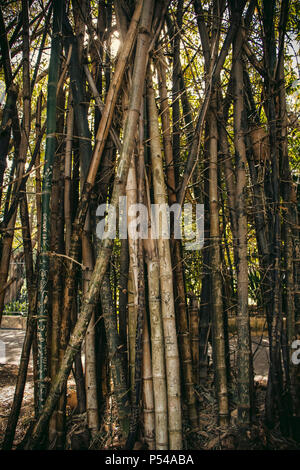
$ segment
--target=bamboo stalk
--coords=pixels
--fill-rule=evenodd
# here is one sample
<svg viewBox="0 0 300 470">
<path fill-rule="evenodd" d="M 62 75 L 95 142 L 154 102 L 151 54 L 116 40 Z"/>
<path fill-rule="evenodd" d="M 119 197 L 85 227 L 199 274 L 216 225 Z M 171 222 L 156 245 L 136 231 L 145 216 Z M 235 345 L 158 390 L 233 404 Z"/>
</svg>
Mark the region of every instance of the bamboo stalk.
<svg viewBox="0 0 300 470">
<path fill-rule="evenodd" d="M 3 112 L 1 125 L 0 132 L 0 204 L 2 197 L 2 189 L 3 179 L 7 163 L 6 160 L 9 147 L 9 143 L 10 139 L 12 122 L 12 117 L 16 109 L 16 103 L 18 92 L 16 86 L 12 85 L 9 89 L 7 95 L 5 106 Z"/>
<path fill-rule="evenodd" d="M 49 370 L 51 378 L 55 377 L 59 366 L 60 333 L 62 313 L 63 273 L 62 257 L 56 256 L 51 259 L 50 266 L 51 292 L 51 319 L 49 322 L 49 340 L 51 353 Z M 62 170 L 64 166 L 64 140 L 61 136 L 57 141 L 57 149 L 54 157 L 50 209 L 50 236 L 51 234 L 50 243 L 51 252 L 59 254 L 63 252 L 63 216 L 62 212 L 63 186 Z M 58 409 L 58 412 L 53 413 L 49 425 L 49 448 L 64 448 L 64 418 Z M 65 94 L 62 89 L 57 95 L 57 133 L 63 136 L 64 124 L 64 112 Z"/>
<path fill-rule="evenodd" d="M 171 256 L 169 241 L 163 238 L 160 232 L 158 240 L 158 250 L 160 262 L 160 278 L 161 292 L 162 314 L 165 343 L 166 374 L 167 380 L 168 417 L 169 448 L 173 450 L 181 450 L 182 444 L 181 400 L 179 355 L 178 351 L 173 288 Z M 167 196 L 163 172 L 158 123 L 158 115 L 155 100 L 154 91 L 150 81 L 147 90 L 148 95 L 150 140 L 154 195 L 155 204 L 162 204 L 162 220 L 167 220 L 167 214 L 166 210 Z"/>
<path fill-rule="evenodd" d="M 238 298 L 237 319 L 238 347 L 238 420 L 242 423 L 248 423 L 250 420 L 251 396 L 251 371 L 250 362 L 251 358 L 250 325 L 248 307 L 248 272 L 247 249 L 247 220 L 245 204 L 246 190 L 246 168 L 247 162 L 242 119 L 242 115 L 244 107 L 243 92 L 243 68 L 240 55 L 243 41 L 241 30 L 238 30 L 233 46 L 234 60 L 233 72 L 234 90 L 234 129 L 235 133 L 234 138 L 236 158 L 236 182 L 235 205 L 237 225 L 237 258 L 238 262 L 237 269 L 237 294 Z"/>
<path fill-rule="evenodd" d="M 126 382 L 126 373 L 124 369 L 124 363 L 122 360 L 122 356 L 120 353 L 120 343 L 117 328 L 116 312 L 114 310 L 109 276 L 107 273 L 103 279 L 100 291 L 101 295 L 101 302 L 105 327 L 110 365 L 115 395 L 118 408 L 118 414 L 120 425 L 125 437 L 129 431 L 129 414 L 130 408 L 129 403 L 128 388 Z"/>
<path fill-rule="evenodd" d="M 193 370 L 193 380 L 194 384 L 199 384 L 199 309 L 198 300 L 195 295 L 191 294 L 190 297 L 189 315 L 190 335 L 191 347 Z"/>
<path fill-rule="evenodd" d="M 181 245 L 180 240 L 174 238 L 174 234 L 172 229 L 171 236 L 171 242 L 175 280 L 174 286 L 176 286 L 176 302 L 175 302 L 178 331 L 180 354 L 184 365 L 182 369 L 184 384 L 184 390 L 187 402 L 189 417 L 192 426 L 197 426 L 198 419 L 197 415 L 192 373 L 192 362 L 188 323 L 186 303 L 185 286 L 181 252 Z M 174 163 L 178 161 L 178 149 L 173 153 L 172 148 L 170 128 L 170 119 L 169 112 L 165 70 L 161 60 L 158 64 L 159 84 L 160 91 L 162 130 L 163 134 L 164 152 L 167 168 L 168 201 L 170 205 L 177 203 L 175 188 L 176 184 Z M 173 140 L 179 145 L 177 141 L 179 136 L 175 137 L 174 133 L 178 132 L 178 124 L 173 129 Z M 175 111 L 179 115 L 179 109 Z"/>
<path fill-rule="evenodd" d="M 136 322 L 135 347 L 135 362 L 134 389 L 133 404 L 131 417 L 130 430 L 125 447 L 129 449 L 133 448 L 138 429 L 140 416 L 140 403 L 142 395 L 142 383 L 143 361 L 143 334 L 145 311 L 145 286 L 144 263 L 144 257 L 143 242 L 141 238 L 135 234 L 133 238 L 137 238 L 137 295 Z M 145 186 L 144 182 L 145 174 L 144 149 L 144 121 L 143 119 L 144 109 L 142 101 L 139 123 L 139 138 L 137 166 L 137 194 L 136 201 L 140 204 L 144 204 L 144 194 Z M 133 160 L 133 165 L 136 163 Z"/>
<path fill-rule="evenodd" d="M 131 264 L 129 264 L 128 281 L 127 292 L 128 290 L 128 302 L 127 306 L 128 318 L 128 352 L 129 374 L 129 378 L 131 394 L 131 400 L 133 403 L 134 397 L 134 380 L 135 358 L 135 344 L 136 322 L 136 313 L 137 313 L 135 301 L 136 296 L 136 292 L 134 290 L 134 286 L 132 268 Z"/>
<path fill-rule="evenodd" d="M 164 342 L 161 307 L 160 298 L 159 263 L 157 242 L 153 235 L 154 234 L 149 216 L 148 229 L 149 236 L 148 239 L 143 240 L 143 244 L 145 252 L 145 259 L 147 266 L 148 296 L 148 303 L 151 331 L 152 370 L 153 382 L 154 407 L 155 419 L 155 450 L 168 450 L 168 433 L 167 400 L 166 377 L 165 365 Z M 148 212 L 150 215 L 150 190 L 145 171 L 146 180 L 145 184 Z"/>
<path fill-rule="evenodd" d="M 144 245 L 146 257 L 148 286 L 148 300 L 150 319 L 151 330 L 152 364 L 153 386 L 155 412 L 155 450 L 168 450 L 168 433 L 167 402 L 166 378 L 165 369 L 164 344 L 162 318 L 160 301 L 159 268 L 159 260 L 156 240 L 152 239 L 150 231 L 150 237 L 144 241 Z"/>
<path fill-rule="evenodd" d="M 151 359 L 151 354 L 149 332 L 147 319 L 145 310 L 144 320 L 143 335 L 143 362 L 142 366 L 143 396 L 143 419 L 144 435 L 145 443 L 147 444 L 148 450 L 155 450 L 155 417 L 154 400 L 153 381 Z"/>
<path fill-rule="evenodd" d="M 134 403 L 135 373 L 135 343 L 137 322 L 138 296 L 138 239 L 128 230 L 129 262 L 128 300 L 128 330 L 129 352 L 130 383 L 132 395 L 132 400 Z M 134 155 L 132 155 L 128 175 L 126 188 L 127 204 L 127 214 L 128 228 L 134 219 L 134 215 L 129 215 L 130 208 L 137 203 L 137 187 L 135 163 Z"/>
<path fill-rule="evenodd" d="M 65 250 L 67 255 L 69 254 L 71 241 L 72 222 L 71 219 L 71 180 L 72 158 L 73 126 L 74 128 L 74 114 L 72 105 L 71 100 L 71 93 L 70 91 L 68 99 L 67 129 L 66 143 L 65 156 L 65 168 L 64 175 L 65 179 L 64 188 L 64 214 L 66 231 L 65 236 Z"/>
<path fill-rule="evenodd" d="M 56 87 L 58 82 L 59 68 L 59 60 L 61 49 L 61 25 L 63 9 L 63 2 L 60 0 L 56 0 L 53 7 L 53 34 L 51 46 L 51 53 L 49 69 L 47 105 L 47 131 L 45 157 L 44 175 L 43 180 L 41 238 L 41 244 L 38 291 L 37 330 L 38 352 L 38 408 L 40 412 L 45 403 L 48 389 L 47 374 L 47 350 L 46 346 L 47 326 L 49 311 L 48 273 L 49 269 L 49 248 L 50 236 L 49 232 L 50 220 L 50 200 L 53 162 L 56 146 Z"/>
<path fill-rule="evenodd" d="M 214 367 L 216 380 L 216 392 L 218 401 L 220 425 L 227 425 L 229 417 L 228 401 L 227 380 L 225 353 L 222 290 L 221 265 L 220 244 L 220 231 L 219 222 L 218 199 L 217 170 L 218 163 L 217 160 L 217 128 L 215 116 L 210 110 L 209 124 L 210 130 L 210 139 L 209 148 L 210 152 L 209 173 L 209 191 L 210 213 L 210 226 L 211 282 L 212 318 L 213 352 Z"/>
<path fill-rule="evenodd" d="M 41 184 L 40 161 L 40 151 L 38 151 L 35 164 L 35 179 L 36 201 L 36 211 L 38 239 L 37 245 L 38 247 L 38 252 L 40 252 L 41 242 L 40 233 L 41 235 L 41 191 L 42 193 Z M 36 119 L 36 127 L 35 125 L 36 139 L 38 140 L 40 136 L 41 132 L 41 116 L 43 96 L 41 92 L 37 100 Z"/>
<path fill-rule="evenodd" d="M 95 310 L 93 313 L 87 330 L 85 342 L 85 370 L 86 392 L 86 406 L 88 427 L 92 438 L 96 435 L 99 425 L 98 409 L 97 386 L 96 367 L 95 344 Z M 86 268 L 83 274 L 83 290 L 85 294 L 88 290 L 91 273 L 93 269 L 94 262 L 93 262 L 91 246 L 88 234 L 90 230 L 90 226 L 89 213 L 85 225 L 85 232 L 82 241 L 82 258 L 87 269 Z"/>
</svg>

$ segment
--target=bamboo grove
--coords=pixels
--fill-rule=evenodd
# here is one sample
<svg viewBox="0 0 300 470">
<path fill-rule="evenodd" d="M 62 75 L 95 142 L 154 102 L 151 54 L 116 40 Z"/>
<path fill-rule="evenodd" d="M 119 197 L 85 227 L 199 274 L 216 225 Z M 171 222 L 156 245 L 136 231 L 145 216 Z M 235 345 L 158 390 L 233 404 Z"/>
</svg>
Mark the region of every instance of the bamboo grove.
<svg viewBox="0 0 300 470">
<path fill-rule="evenodd" d="M 152 0 L 21 0 L 0 2 L 1 83 L 4 88 L 1 106 L 0 152 L 0 317 L 11 281 L 10 262 L 18 252 L 24 260 L 28 308 L 26 329 L 14 397 L 2 441 L 2 449 L 12 449 L 22 403 L 28 368 L 32 363 L 34 378 L 34 416 L 23 444 L 26 449 L 64 449 L 66 444 L 68 378 L 73 375 L 76 385 L 76 413 L 85 419 L 81 439 L 86 448 L 95 446 L 109 406 L 114 406 L 114 425 L 119 432 L 119 448 L 132 449 L 139 440 L 146 449 L 171 450 L 187 448 L 187 433 L 197 433 L 202 427 L 201 393 L 211 376 L 218 410 L 218 425 L 223 430 L 232 424 L 232 410 L 237 409 L 237 427 L 250 429 L 256 418 L 256 394 L 252 356 L 252 314 L 254 305 L 266 322 L 270 358 L 263 419 L 269 429 L 278 428 L 285 437 L 300 439 L 300 365 L 292 361 L 293 345 L 300 336 L 300 321 L 299 156 L 299 112 L 297 70 L 291 49 L 297 38 L 297 2 L 290 0 L 176 0 L 172 1 Z M 204 205 L 204 246 L 198 250 L 187 250 L 185 241 L 174 236 L 174 220 L 170 222 L 170 238 L 152 236 L 155 228 L 149 214 L 145 237 L 136 237 L 130 232 L 131 204 L 160 205 L 162 220 L 167 220 L 167 205 L 188 203 Z M 128 219 L 128 236 L 112 235 L 113 214 L 122 209 Z M 236 368 L 230 360 L 230 321 L 235 323 Z M 97 223 L 106 219 L 106 237 L 97 237 Z M 101 203 L 115 209 L 99 215 L 97 208 Z M 120 202 L 126 195 L 127 205 L 121 209 Z"/>
</svg>

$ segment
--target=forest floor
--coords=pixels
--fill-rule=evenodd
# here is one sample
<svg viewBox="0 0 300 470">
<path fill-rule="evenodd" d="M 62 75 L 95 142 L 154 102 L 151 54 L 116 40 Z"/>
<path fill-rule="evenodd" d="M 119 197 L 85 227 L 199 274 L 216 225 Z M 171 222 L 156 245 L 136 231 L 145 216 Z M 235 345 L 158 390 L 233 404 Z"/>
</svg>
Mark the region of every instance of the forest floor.
<svg viewBox="0 0 300 470">
<path fill-rule="evenodd" d="M 186 419 L 184 419 L 184 447 L 189 450 L 204 449 L 244 449 L 253 450 L 300 449 L 300 445 L 289 439 L 284 438 L 278 429 L 270 431 L 264 424 L 264 407 L 268 369 L 268 340 L 263 337 L 252 337 L 252 348 L 254 356 L 255 400 L 256 416 L 252 427 L 243 429 L 237 426 L 236 419 L 235 397 L 231 392 L 231 424 L 225 431 L 217 425 L 217 404 L 215 399 L 212 375 L 205 386 L 197 387 L 198 406 L 200 419 L 197 431 L 190 428 Z M 0 443 L 3 438 L 9 413 L 13 398 L 24 332 L 19 330 L 8 330 L 0 329 Z M 30 363 L 22 406 L 15 437 L 14 448 L 22 441 L 33 418 L 34 414 L 33 396 L 34 392 L 33 371 Z M 99 438 L 92 447 L 98 449 L 117 449 L 119 436 L 113 419 L 114 407 L 112 400 L 110 400 L 105 414 L 106 418 L 99 432 Z M 72 434 L 79 431 L 79 439 L 81 434 L 80 430 L 85 424 L 85 419 L 80 415 L 74 415 L 74 409 L 69 408 L 67 448 L 72 448 Z M 236 371 L 236 339 L 232 335 L 230 343 L 231 363 Z M 68 384 L 69 393 L 76 389 L 73 377 Z M 232 390 L 235 389 L 235 377 L 232 377 Z"/>
<path fill-rule="evenodd" d="M 18 368 L 22 347 L 25 332 L 21 330 L 5 329 L 0 329 L 0 437 L 0 442 L 3 439 L 7 421 L 14 395 L 16 381 L 18 372 Z M 33 372 L 31 364 L 28 371 L 23 401 L 15 437 L 15 442 L 19 443 L 23 438 L 34 413 L 33 398 Z"/>
</svg>

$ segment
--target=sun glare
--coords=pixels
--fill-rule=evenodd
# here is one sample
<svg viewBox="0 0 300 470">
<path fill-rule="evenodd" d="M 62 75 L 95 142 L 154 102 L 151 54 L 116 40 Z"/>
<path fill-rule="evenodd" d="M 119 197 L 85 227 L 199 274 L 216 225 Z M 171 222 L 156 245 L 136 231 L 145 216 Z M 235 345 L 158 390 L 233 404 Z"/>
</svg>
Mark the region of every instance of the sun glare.
<svg viewBox="0 0 300 470">
<path fill-rule="evenodd" d="M 113 56 L 116 56 L 118 52 L 120 45 L 120 39 L 118 37 L 114 36 L 113 37 L 111 43 L 111 52 Z"/>
</svg>

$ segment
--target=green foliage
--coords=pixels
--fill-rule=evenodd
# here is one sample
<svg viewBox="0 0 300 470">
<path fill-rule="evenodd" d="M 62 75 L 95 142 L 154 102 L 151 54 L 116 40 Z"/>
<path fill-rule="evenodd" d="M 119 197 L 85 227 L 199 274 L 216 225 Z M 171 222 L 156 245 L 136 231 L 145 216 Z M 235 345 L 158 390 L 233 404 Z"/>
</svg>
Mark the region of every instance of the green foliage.
<svg viewBox="0 0 300 470">
<path fill-rule="evenodd" d="M 6 304 L 4 310 L 4 315 L 18 315 L 27 316 L 28 304 L 26 300 L 16 300 Z"/>
<path fill-rule="evenodd" d="M 249 271 L 248 275 L 249 283 L 249 297 L 253 300 L 255 304 L 259 306 L 262 305 L 262 301 L 261 280 L 261 276 L 259 271 L 257 267 L 252 265 L 253 266 L 249 266 Z"/>
</svg>

